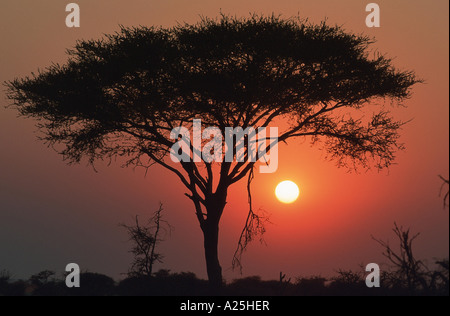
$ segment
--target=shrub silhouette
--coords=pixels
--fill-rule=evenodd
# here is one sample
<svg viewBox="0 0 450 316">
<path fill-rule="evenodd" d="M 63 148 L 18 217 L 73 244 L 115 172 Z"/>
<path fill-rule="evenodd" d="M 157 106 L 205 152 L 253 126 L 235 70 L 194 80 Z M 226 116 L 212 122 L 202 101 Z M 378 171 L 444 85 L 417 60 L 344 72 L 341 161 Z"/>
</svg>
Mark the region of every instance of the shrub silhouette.
<svg viewBox="0 0 450 316">
<path fill-rule="evenodd" d="M 9 272 L 5 271 L 0 271 L 0 296 L 23 296 L 25 292 L 26 284 L 25 282 L 18 280 L 20 281 L 12 282 L 11 284 L 11 277 Z"/>
<path fill-rule="evenodd" d="M 105 275 L 97 273 L 85 272 L 80 274 L 80 287 L 67 289 L 68 295 L 75 296 L 112 296 L 115 292 L 115 283 L 113 279 Z"/>
<path fill-rule="evenodd" d="M 202 296 L 208 294 L 208 283 L 204 280 L 198 279 L 194 273 L 186 272 L 172 274 L 167 270 L 160 270 L 152 276 L 129 277 L 118 284 L 117 295 L 132 296 L 140 296 L 155 295 L 159 296 L 163 295 L 190 296 Z"/>
<path fill-rule="evenodd" d="M 29 280 L 29 283 L 31 287 L 31 294 L 34 296 L 58 296 L 65 295 L 66 291 L 66 286 L 59 280 L 55 277 L 56 273 L 53 271 L 45 270 L 31 276 Z"/>
<path fill-rule="evenodd" d="M 306 296 L 312 296 L 325 295 L 327 290 L 325 284 L 327 281 L 327 279 L 319 276 L 313 276 L 309 278 L 304 277 L 298 278 L 295 286 L 294 293 L 295 295 Z"/>
<path fill-rule="evenodd" d="M 282 282 L 273 280 L 267 281 L 261 280 L 261 277 L 257 276 L 252 276 L 244 278 L 238 279 L 233 280 L 233 282 L 226 286 L 226 295 L 247 296 L 271 296 L 292 295 L 293 291 L 293 285 L 289 282 Z"/>
<path fill-rule="evenodd" d="M 337 270 L 337 276 L 333 277 L 331 282 L 329 286 L 330 290 L 330 293 L 333 293 L 333 295 L 341 295 L 345 296 L 352 295 L 364 295 L 368 288 L 365 283 L 364 275 L 361 271 L 356 272 L 349 270 Z"/>
<path fill-rule="evenodd" d="M 138 277 L 129 277 L 123 280 L 119 283 L 116 291 L 119 296 L 153 296 L 158 294 L 155 288 L 155 284 L 151 277 L 143 276 Z"/>
</svg>

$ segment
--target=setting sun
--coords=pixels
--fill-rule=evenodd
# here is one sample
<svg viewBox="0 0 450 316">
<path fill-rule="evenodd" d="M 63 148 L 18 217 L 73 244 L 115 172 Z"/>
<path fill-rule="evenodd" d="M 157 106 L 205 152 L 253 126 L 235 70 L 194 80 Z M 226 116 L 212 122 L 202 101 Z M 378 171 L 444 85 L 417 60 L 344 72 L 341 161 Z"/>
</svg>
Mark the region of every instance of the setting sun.
<svg viewBox="0 0 450 316">
<path fill-rule="evenodd" d="M 288 204 L 296 201 L 299 195 L 299 189 L 297 185 L 294 182 L 290 181 L 283 181 L 278 184 L 275 190 L 275 194 L 277 198 L 280 202 Z"/>
</svg>

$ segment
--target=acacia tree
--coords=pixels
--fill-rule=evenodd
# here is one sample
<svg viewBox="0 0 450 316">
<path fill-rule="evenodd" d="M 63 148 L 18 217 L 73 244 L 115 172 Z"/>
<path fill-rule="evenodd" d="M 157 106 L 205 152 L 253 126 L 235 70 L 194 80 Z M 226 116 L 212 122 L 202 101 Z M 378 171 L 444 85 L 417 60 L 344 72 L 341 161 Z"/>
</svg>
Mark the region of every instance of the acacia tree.
<svg viewBox="0 0 450 316">
<path fill-rule="evenodd" d="M 418 81 L 413 72 L 396 70 L 385 56 L 370 53 L 371 38 L 347 33 L 341 27 L 322 24 L 314 25 L 297 18 L 291 19 L 255 16 L 243 20 L 224 16 L 218 19 L 203 19 L 195 25 L 181 25 L 171 28 L 121 28 L 120 32 L 97 40 L 79 41 L 69 53 L 68 63 L 61 65 L 52 65 L 45 70 L 29 77 L 8 82 L 10 104 L 23 116 L 38 119 L 43 139 L 55 148 L 69 163 L 78 163 L 85 157 L 91 164 L 100 159 L 126 158 L 126 166 L 158 164 L 177 175 L 188 191 L 186 195 L 192 200 L 197 218 L 203 233 L 207 273 L 211 285 L 217 287 L 222 284 L 222 271 L 218 257 L 219 223 L 226 204 L 229 187 L 247 177 L 252 178 L 255 162 L 209 162 L 202 158 L 200 162 L 190 160 L 175 164 L 168 159 L 171 147 L 179 140 L 170 138 L 170 132 L 176 127 L 183 126 L 192 129 L 192 119 L 202 119 L 202 127 L 215 126 L 224 134 L 226 127 L 266 127 L 285 119 L 286 127 L 279 134 L 278 141 L 308 137 L 328 151 L 330 158 L 336 160 L 339 166 L 388 167 L 395 157 L 395 152 L 403 146 L 397 141 L 402 122 L 394 120 L 384 105 L 368 119 L 359 113 L 374 100 L 384 98 L 398 105 L 410 96 L 410 88 Z M 257 218 L 251 209 L 241 240 L 245 244 L 260 227 L 250 220 Z"/>
</svg>

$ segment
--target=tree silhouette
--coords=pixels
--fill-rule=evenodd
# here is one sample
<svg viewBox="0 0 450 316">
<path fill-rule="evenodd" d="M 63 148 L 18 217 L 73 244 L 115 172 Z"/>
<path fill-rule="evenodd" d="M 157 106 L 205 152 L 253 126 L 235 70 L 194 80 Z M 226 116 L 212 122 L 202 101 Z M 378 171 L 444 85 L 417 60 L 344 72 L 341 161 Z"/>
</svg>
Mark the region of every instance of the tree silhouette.
<svg viewBox="0 0 450 316">
<path fill-rule="evenodd" d="M 426 282 L 424 278 L 426 267 L 422 261 L 415 258 L 412 246 L 414 240 L 420 235 L 419 233 L 412 236 L 410 236 L 410 229 L 406 230 L 394 223 L 394 227 L 393 230 L 400 243 L 399 251 L 393 250 L 389 243 L 373 237 L 372 238 L 381 245 L 384 249 L 383 255 L 394 265 L 396 275 L 395 280 L 404 282 L 403 286 L 409 289 L 414 289 L 420 286 L 425 287 Z"/>
<path fill-rule="evenodd" d="M 30 277 L 30 283 L 35 286 L 42 286 L 54 280 L 56 272 L 48 270 L 44 270 Z"/>
<path fill-rule="evenodd" d="M 250 160 L 227 162 L 212 162 L 202 157 L 198 163 L 191 158 L 176 165 L 167 159 L 171 148 L 179 140 L 170 138 L 171 130 L 182 125 L 192 131 L 192 119 L 202 119 L 202 127 L 218 127 L 224 136 L 227 127 L 267 127 L 286 120 L 277 140 L 284 142 L 292 138 L 310 137 L 313 143 L 321 145 L 340 166 L 388 167 L 395 157 L 395 152 L 403 146 L 398 141 L 401 122 L 394 120 L 385 106 L 380 106 L 376 113 L 358 114 L 372 101 L 385 99 L 399 105 L 410 96 L 410 88 L 418 81 L 413 72 L 396 70 L 385 56 L 370 53 L 369 47 L 374 41 L 367 37 L 346 33 L 340 26 L 314 25 L 297 18 L 264 17 L 255 15 L 245 19 L 223 16 L 217 19 L 203 19 L 195 25 L 182 24 L 172 28 L 121 28 L 120 32 L 97 40 L 79 41 L 74 49 L 68 51 L 69 59 L 65 65 L 54 64 L 38 74 L 8 82 L 8 97 L 22 116 L 38 119 L 43 140 L 54 147 L 70 163 L 78 163 L 85 157 L 91 164 L 100 159 L 126 158 L 125 166 L 149 166 L 156 163 L 176 174 L 187 190 L 203 233 L 207 273 L 211 285 L 218 288 L 222 283 L 222 271 L 218 257 L 219 223 L 226 204 L 229 187 L 251 174 L 256 162 Z M 236 146 L 228 149 L 236 158 Z M 275 142 L 267 146 L 268 151 L 274 148 Z M 245 227 L 255 227 L 250 222 Z"/>
<path fill-rule="evenodd" d="M 121 224 L 120 226 L 126 229 L 133 246 L 132 250 L 130 251 L 133 255 L 133 260 L 128 276 L 132 277 L 147 276 L 151 276 L 153 272 L 153 267 L 156 262 L 162 262 L 163 256 L 159 253 L 156 252 L 156 245 L 164 240 L 160 238 L 162 233 L 166 233 L 171 231 L 171 227 L 168 222 L 162 219 L 163 206 L 161 202 L 158 209 L 145 225 L 140 225 L 137 215 L 135 219 L 135 225 L 129 226 L 125 224 Z"/>
<path fill-rule="evenodd" d="M 448 205 L 449 196 L 450 192 L 448 186 L 449 188 L 449 180 L 440 175 L 439 176 L 439 177 L 442 181 L 443 182 L 440 189 L 440 194 L 438 195 L 442 196 L 443 194 L 443 203 L 445 209 Z M 447 187 L 446 193 L 445 191 L 445 187 Z"/>
<path fill-rule="evenodd" d="M 430 294 L 435 293 L 448 293 L 449 277 L 449 266 L 448 259 L 436 260 L 437 269 L 430 269 L 423 261 L 416 258 L 413 251 L 413 243 L 420 234 L 410 234 L 410 229 L 405 229 L 394 222 L 394 228 L 392 229 L 396 236 L 399 243 L 396 249 L 391 246 L 388 241 L 384 241 L 371 236 L 375 241 L 383 247 L 383 254 L 389 261 L 392 266 L 392 270 L 387 272 L 384 276 L 383 286 L 394 288 L 406 289 L 411 295 L 416 294 L 421 292 Z"/>
</svg>

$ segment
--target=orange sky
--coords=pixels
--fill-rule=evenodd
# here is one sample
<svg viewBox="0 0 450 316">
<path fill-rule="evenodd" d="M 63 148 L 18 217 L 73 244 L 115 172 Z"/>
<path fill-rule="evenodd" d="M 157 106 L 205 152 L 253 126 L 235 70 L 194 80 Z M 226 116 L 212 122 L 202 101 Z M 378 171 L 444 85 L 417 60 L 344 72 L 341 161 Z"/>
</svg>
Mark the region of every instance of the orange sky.
<svg viewBox="0 0 450 316">
<path fill-rule="evenodd" d="M 246 17 L 249 12 L 268 14 L 278 13 L 288 17 L 299 14 L 317 23 L 328 17 L 329 23 L 343 25 L 346 30 L 376 37 L 377 41 L 373 48 L 395 58 L 394 63 L 399 69 L 412 69 L 427 83 L 413 87 L 413 98 L 406 103 L 407 108 L 394 109 L 397 119 L 412 120 L 403 130 L 402 139 L 408 149 L 398 154 L 397 165 L 392 166 L 389 171 L 350 173 L 324 160 L 324 154 L 306 142 L 290 141 L 288 146 L 280 145 L 279 171 L 273 174 L 257 174 L 254 182 L 254 208 L 261 207 L 271 214 L 272 225 L 267 226 L 266 245 L 252 244 L 244 257 L 244 275 L 261 275 L 264 279 L 277 278 L 281 270 L 290 277 L 315 274 L 330 275 L 338 268 L 358 268 L 359 263 L 384 262 L 379 246 L 371 239 L 371 235 L 393 240 L 391 229 L 394 222 L 422 233 L 416 244 L 417 256 L 431 261 L 436 257 L 449 257 L 449 217 L 438 196 L 441 183 L 436 175 L 449 175 L 449 55 L 448 0 L 418 1 L 376 1 L 381 7 L 381 29 L 370 29 L 365 26 L 365 7 L 370 1 L 353 0 L 279 1 L 208 1 L 78 0 L 81 10 L 81 29 L 65 28 L 65 5 L 70 2 L 47 0 L 1 0 L 0 5 L 0 82 L 20 77 L 56 62 L 65 62 L 65 49 L 72 47 L 76 40 L 96 38 L 118 30 L 118 26 L 156 25 L 171 26 L 179 22 L 197 22 L 200 16 L 215 17 L 221 12 Z M 45 269 L 62 271 L 67 263 L 76 262 L 84 269 L 107 274 L 116 278 L 127 271 L 130 259 L 126 234 L 117 227 L 120 222 L 131 223 L 134 214 L 145 216 L 157 208 L 159 201 L 164 203 L 168 220 L 175 229 L 170 238 L 159 249 L 165 256 L 165 264 L 157 266 L 177 271 L 191 271 L 202 277 L 206 277 L 200 231 L 190 201 L 183 195 L 184 189 L 175 176 L 157 167 L 150 169 L 146 179 L 142 170 L 121 169 L 117 164 L 110 167 L 99 165 L 97 173 L 84 165 L 67 167 L 58 155 L 36 140 L 34 121 L 15 118 L 17 113 L 3 108 L 7 103 L 2 90 L 0 97 L 0 143 L 2 147 L 0 158 L 0 270 L 8 269 L 17 277 L 25 277 Z M 220 257 L 225 277 L 230 280 L 240 275 L 230 270 L 231 260 L 247 211 L 245 182 L 232 188 L 221 226 Z M 273 193 L 277 183 L 287 178 L 299 184 L 301 195 L 297 202 L 290 205 L 278 203 Z"/>
</svg>

